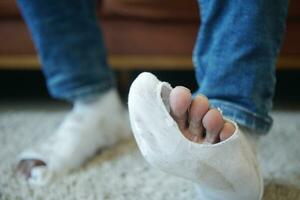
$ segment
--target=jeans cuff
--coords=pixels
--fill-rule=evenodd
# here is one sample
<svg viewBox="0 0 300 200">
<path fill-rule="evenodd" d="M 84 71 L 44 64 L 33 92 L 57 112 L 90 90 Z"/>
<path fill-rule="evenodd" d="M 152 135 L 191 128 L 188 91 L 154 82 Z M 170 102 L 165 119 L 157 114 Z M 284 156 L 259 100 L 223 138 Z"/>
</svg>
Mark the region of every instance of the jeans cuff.
<svg viewBox="0 0 300 200">
<path fill-rule="evenodd" d="M 79 101 L 83 100 L 83 101 L 87 100 L 92 99 L 95 97 L 97 97 L 103 94 L 109 90 L 114 88 L 116 87 L 114 82 L 112 81 L 105 81 L 107 82 L 102 82 L 97 84 L 81 86 L 81 87 L 74 89 L 71 91 L 64 91 L 52 89 L 49 90 L 52 96 L 56 98 L 66 100 L 72 102 Z"/>
<path fill-rule="evenodd" d="M 225 101 L 216 99 L 209 99 L 209 100 L 211 107 L 221 109 L 223 115 L 228 118 L 234 121 L 238 124 L 245 127 L 255 131 L 255 133 L 260 134 L 266 134 L 270 129 L 272 125 L 273 121 L 271 117 L 267 115 L 267 117 L 249 110 L 243 107 L 230 102 Z"/>
</svg>

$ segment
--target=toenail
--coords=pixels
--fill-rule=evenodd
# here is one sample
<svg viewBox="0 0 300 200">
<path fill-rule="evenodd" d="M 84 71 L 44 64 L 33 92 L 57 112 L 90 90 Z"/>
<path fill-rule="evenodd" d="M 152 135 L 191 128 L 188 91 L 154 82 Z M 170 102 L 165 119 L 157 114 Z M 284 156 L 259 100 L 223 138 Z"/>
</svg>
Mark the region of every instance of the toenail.
<svg viewBox="0 0 300 200">
<path fill-rule="evenodd" d="M 204 98 L 208 100 L 207 96 L 204 95 L 204 94 L 198 93 L 200 94 L 197 94 L 194 96 L 195 98 L 200 97 Z"/>
<path fill-rule="evenodd" d="M 199 97 L 197 96 L 202 97 L 208 98 L 206 96 L 200 93 L 198 95 L 197 93 L 195 97 Z"/>
<path fill-rule="evenodd" d="M 185 87 L 181 86 L 177 86 L 173 89 L 178 88 L 176 89 L 180 88 L 183 89 L 188 92 L 189 92 L 190 94 L 191 90 Z"/>
</svg>

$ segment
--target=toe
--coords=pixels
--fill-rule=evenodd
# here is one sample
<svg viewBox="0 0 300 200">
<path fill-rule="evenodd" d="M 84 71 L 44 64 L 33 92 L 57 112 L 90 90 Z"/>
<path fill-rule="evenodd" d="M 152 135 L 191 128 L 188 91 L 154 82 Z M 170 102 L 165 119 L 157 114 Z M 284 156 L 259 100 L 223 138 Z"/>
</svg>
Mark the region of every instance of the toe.
<svg viewBox="0 0 300 200">
<path fill-rule="evenodd" d="M 212 144 L 217 143 L 220 139 L 219 134 L 224 125 L 224 122 L 221 113 L 216 109 L 211 109 L 204 115 L 203 120 L 203 125 L 206 130 L 206 133 L 205 142 L 212 143 Z"/>
<path fill-rule="evenodd" d="M 207 97 L 200 95 L 198 97 L 197 95 L 193 101 L 192 102 L 189 111 L 189 129 L 190 133 L 201 138 L 203 138 L 203 134 L 204 130 L 202 123 L 202 120 L 205 114 L 208 112 L 209 108 L 209 103 Z"/>
<path fill-rule="evenodd" d="M 235 128 L 233 124 L 229 122 L 225 122 L 223 127 L 220 133 L 220 140 L 223 141 L 227 139 L 231 136 L 232 136 L 235 130 Z"/>
<path fill-rule="evenodd" d="M 184 87 L 180 86 L 178 86 L 173 89 L 170 94 L 170 101 L 171 115 L 177 123 L 181 131 L 185 131 L 187 128 L 187 116 L 188 110 L 190 106 L 192 98 L 191 99 L 191 94 L 190 90 Z"/>
<path fill-rule="evenodd" d="M 18 164 L 17 168 L 17 172 L 22 175 L 27 179 L 31 177 L 31 172 L 34 167 L 39 166 L 46 166 L 46 163 L 40 160 L 28 159 L 30 160 L 21 160 Z"/>
</svg>

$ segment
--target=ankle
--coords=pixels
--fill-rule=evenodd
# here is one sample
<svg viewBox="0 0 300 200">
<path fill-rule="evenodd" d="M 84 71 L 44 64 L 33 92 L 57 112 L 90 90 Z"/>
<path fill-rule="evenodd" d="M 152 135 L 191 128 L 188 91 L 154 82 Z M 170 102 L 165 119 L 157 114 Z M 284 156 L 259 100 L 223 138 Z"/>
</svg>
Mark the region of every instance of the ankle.
<svg viewBox="0 0 300 200">
<path fill-rule="evenodd" d="M 103 93 L 90 96 L 82 98 L 79 99 L 74 102 L 73 107 L 74 110 L 87 110 L 85 109 L 93 110 L 94 108 L 107 106 L 111 107 L 117 105 L 121 105 L 121 101 L 117 91 L 115 88 L 113 88 Z"/>
</svg>

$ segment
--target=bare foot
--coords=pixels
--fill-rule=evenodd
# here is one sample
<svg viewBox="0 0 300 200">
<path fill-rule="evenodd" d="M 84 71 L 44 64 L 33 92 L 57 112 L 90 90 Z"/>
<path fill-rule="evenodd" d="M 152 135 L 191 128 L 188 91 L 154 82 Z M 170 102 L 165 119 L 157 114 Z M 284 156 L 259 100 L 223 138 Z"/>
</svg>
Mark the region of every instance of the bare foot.
<svg viewBox="0 0 300 200">
<path fill-rule="evenodd" d="M 190 90 L 181 86 L 173 88 L 170 94 L 170 99 L 171 115 L 177 123 L 180 130 L 187 139 L 194 142 L 201 143 L 205 142 L 213 144 L 223 141 L 230 137 L 234 133 L 235 129 L 234 125 L 229 122 L 224 122 L 223 118 L 219 110 L 209 107 L 209 102 L 207 97 L 200 95 L 196 96 L 192 101 L 192 98 Z"/>
<path fill-rule="evenodd" d="M 261 199 L 263 192 L 263 182 L 260 173 L 256 156 L 242 131 L 234 122 L 229 119 L 224 119 L 218 109 L 210 108 L 208 99 L 204 96 L 199 95 L 193 99 L 190 91 L 186 88 L 180 86 L 173 89 L 168 83 L 159 81 L 155 76 L 150 73 L 141 73 L 132 84 L 129 94 L 128 103 L 131 123 L 134 135 L 140 150 L 145 159 L 152 165 L 170 174 L 187 179 L 197 184 L 199 189 L 199 199 L 207 199 L 256 200 Z"/>
</svg>

